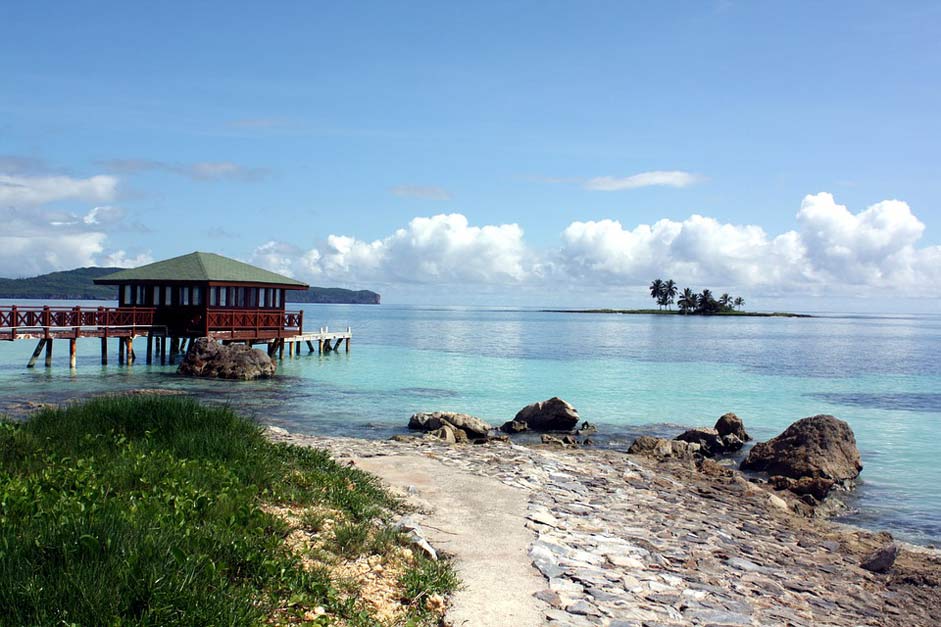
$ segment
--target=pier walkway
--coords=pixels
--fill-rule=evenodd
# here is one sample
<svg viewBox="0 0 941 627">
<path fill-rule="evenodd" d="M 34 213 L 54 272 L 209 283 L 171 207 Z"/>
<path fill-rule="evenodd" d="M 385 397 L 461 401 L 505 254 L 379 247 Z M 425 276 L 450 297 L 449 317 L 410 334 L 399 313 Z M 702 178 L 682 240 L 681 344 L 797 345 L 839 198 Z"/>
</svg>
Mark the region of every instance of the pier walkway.
<svg viewBox="0 0 941 627">
<path fill-rule="evenodd" d="M 99 338 L 101 342 L 101 364 L 108 365 L 108 339 L 115 338 L 118 342 L 118 359 L 120 364 L 133 364 L 136 359 L 133 342 L 138 338 L 146 338 L 146 364 L 159 360 L 161 364 L 167 364 L 169 344 L 169 363 L 186 352 L 187 348 L 196 338 L 206 336 L 203 327 L 209 326 L 208 336 L 224 344 L 241 343 L 253 346 L 265 343 L 269 356 L 283 358 L 286 351 L 291 356 L 299 356 L 305 343 L 310 352 L 327 353 L 339 350 L 342 346 L 349 352 L 352 330 L 348 327 L 342 331 L 331 331 L 326 326 L 312 332 L 303 330 L 303 311 L 235 310 L 207 312 L 208 320 L 192 320 L 193 333 L 175 337 L 153 307 L 25 307 L 0 305 L 0 341 L 39 340 L 26 367 L 33 368 L 44 350 L 46 367 L 52 367 L 53 340 L 69 341 L 70 368 L 76 368 L 77 340 L 81 338 Z"/>
</svg>

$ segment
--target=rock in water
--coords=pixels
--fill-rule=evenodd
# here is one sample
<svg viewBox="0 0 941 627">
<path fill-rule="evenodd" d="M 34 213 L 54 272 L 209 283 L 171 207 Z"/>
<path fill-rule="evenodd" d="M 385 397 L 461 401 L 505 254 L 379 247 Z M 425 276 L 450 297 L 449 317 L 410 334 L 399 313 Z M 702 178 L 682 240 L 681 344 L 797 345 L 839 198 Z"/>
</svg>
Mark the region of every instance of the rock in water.
<svg viewBox="0 0 941 627">
<path fill-rule="evenodd" d="M 190 376 L 248 380 L 273 376 L 276 370 L 275 363 L 264 351 L 240 344 L 222 345 L 208 338 L 198 338 L 189 349 L 178 369 L 178 373 Z"/>
<path fill-rule="evenodd" d="M 569 403 L 557 397 L 526 406 L 516 414 L 513 421 L 521 421 L 526 423 L 529 430 L 538 431 L 571 431 L 576 427 L 580 420 L 577 410 Z"/>
<path fill-rule="evenodd" d="M 477 439 L 486 438 L 491 429 L 490 425 L 478 418 L 467 414 L 452 412 L 422 412 L 412 415 L 409 421 L 408 428 L 413 430 L 428 431 L 435 431 L 446 425 L 462 431 L 471 439 Z"/>
<path fill-rule="evenodd" d="M 721 437 L 732 435 L 739 439 L 743 443 L 752 440 L 745 430 L 743 422 L 736 414 L 730 412 L 723 415 L 717 421 L 714 428 Z"/>
<path fill-rule="evenodd" d="M 863 467 L 852 430 L 847 423 L 829 415 L 818 415 L 799 420 L 790 426 L 781 434 L 766 442 L 756 444 L 741 465 L 742 470 L 766 471 L 770 474 L 799 479 L 806 477 L 827 479 L 838 482 L 851 480 L 858 476 Z"/>
<path fill-rule="evenodd" d="M 676 441 L 680 441 L 699 444 L 703 454 L 711 457 L 725 452 L 723 440 L 715 429 L 701 428 L 695 428 L 686 431 L 675 438 Z"/>
<path fill-rule="evenodd" d="M 863 569 L 878 573 L 885 573 L 891 568 L 894 563 L 898 553 L 898 547 L 894 543 L 890 543 L 871 554 L 864 559 L 860 565 Z"/>
<path fill-rule="evenodd" d="M 524 432 L 528 430 L 528 424 L 524 421 L 512 420 L 503 424 L 500 429 L 506 433 L 517 433 Z"/>
</svg>

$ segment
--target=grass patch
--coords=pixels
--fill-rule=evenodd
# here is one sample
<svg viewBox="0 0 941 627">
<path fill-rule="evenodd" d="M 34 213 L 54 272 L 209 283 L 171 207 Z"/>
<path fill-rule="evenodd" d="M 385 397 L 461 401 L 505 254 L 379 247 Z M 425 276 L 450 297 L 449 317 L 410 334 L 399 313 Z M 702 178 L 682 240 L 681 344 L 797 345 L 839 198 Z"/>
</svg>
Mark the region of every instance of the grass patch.
<svg viewBox="0 0 941 627">
<path fill-rule="evenodd" d="M 256 425 L 226 409 L 207 407 L 185 398 L 144 396 L 103 398 L 61 409 L 39 411 L 22 424 L 0 423 L 0 625 L 134 624 L 139 625 L 245 625 L 309 620 L 312 624 L 377 625 L 362 600 L 346 595 L 331 575 L 330 559 L 340 560 L 373 550 L 391 551 L 401 543 L 386 522 L 399 505 L 369 474 L 334 463 L 324 451 L 269 443 Z M 420 588 L 403 581 L 428 568 L 419 558 L 404 566 L 401 601 L 411 609 L 401 620 L 420 625 L 427 618 L 410 593 Z M 327 561 L 313 564 L 285 539 L 299 532 L 318 539 L 317 553 Z M 297 525 L 273 510 L 299 511 Z M 317 607 L 326 609 L 325 617 L 310 614 Z M 443 561 L 438 567 L 453 573 Z"/>
</svg>

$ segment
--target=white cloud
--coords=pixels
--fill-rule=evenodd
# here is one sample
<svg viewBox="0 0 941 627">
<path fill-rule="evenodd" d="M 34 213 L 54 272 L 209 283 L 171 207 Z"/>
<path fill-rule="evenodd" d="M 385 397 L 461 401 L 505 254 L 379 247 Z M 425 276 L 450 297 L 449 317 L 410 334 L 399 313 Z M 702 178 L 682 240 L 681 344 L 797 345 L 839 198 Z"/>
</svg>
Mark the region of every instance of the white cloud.
<svg viewBox="0 0 941 627">
<path fill-rule="evenodd" d="M 0 174 L 0 207 L 33 207 L 61 200 L 110 201 L 116 196 L 118 180 L 114 176 L 100 175 L 84 179 L 65 176 L 27 176 Z"/>
<path fill-rule="evenodd" d="M 313 248 L 302 248 L 279 242 L 270 242 L 256 249 L 251 261 L 283 273 L 319 283 L 394 284 L 425 284 L 540 289 L 544 292 L 595 286 L 607 288 L 646 284 L 652 277 L 671 277 L 683 286 L 737 289 L 765 295 L 812 292 L 856 295 L 880 292 L 941 295 L 941 246 L 917 247 L 925 227 L 902 201 L 883 201 L 855 214 L 835 202 L 829 193 L 806 196 L 797 215 L 797 229 L 774 235 L 757 225 L 725 223 L 697 214 L 681 221 L 665 219 L 628 228 L 617 220 L 575 221 L 562 231 L 560 247 L 549 250 L 532 248 L 525 243 L 521 227 L 515 224 L 472 226 L 462 214 L 438 215 L 415 219 L 385 238 L 369 241 L 333 234 Z"/>
<path fill-rule="evenodd" d="M 624 177 L 601 176 L 589 179 L 582 184 L 585 189 L 593 191 L 616 191 L 654 186 L 663 186 L 683 188 L 705 180 L 703 176 L 683 171 L 648 171 Z"/>
<path fill-rule="evenodd" d="M 116 250 L 102 257 L 98 258 L 98 265 L 109 267 L 114 267 L 131 268 L 147 264 L 152 263 L 154 260 L 150 252 L 141 253 L 135 256 L 130 256 L 123 250 Z"/>
<path fill-rule="evenodd" d="M 480 283 L 513 284 L 524 280 L 535 271 L 524 243 L 522 230 L 517 224 L 470 226 L 466 217 L 460 214 L 442 214 L 429 217 L 415 218 L 404 228 L 383 239 L 367 242 L 348 236 L 330 235 L 320 246 L 305 250 L 277 242 L 269 242 L 255 250 L 252 261 L 276 271 L 310 279 L 325 278 L 330 280 L 351 282 L 432 283 L 447 284 Z"/>
</svg>

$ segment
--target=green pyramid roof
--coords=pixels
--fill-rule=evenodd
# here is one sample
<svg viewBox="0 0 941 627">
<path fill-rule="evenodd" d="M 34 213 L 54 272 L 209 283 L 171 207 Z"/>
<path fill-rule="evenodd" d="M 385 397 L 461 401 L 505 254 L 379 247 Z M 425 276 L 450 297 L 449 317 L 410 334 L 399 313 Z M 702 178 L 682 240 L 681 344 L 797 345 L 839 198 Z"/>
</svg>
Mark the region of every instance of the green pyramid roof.
<svg viewBox="0 0 941 627">
<path fill-rule="evenodd" d="M 95 279 L 95 284 L 115 284 L 138 281 L 172 281 L 259 283 L 275 284 L 286 288 L 305 289 L 309 285 L 291 278 L 213 253 L 194 252 L 189 254 L 130 269 L 123 270 Z"/>
</svg>

